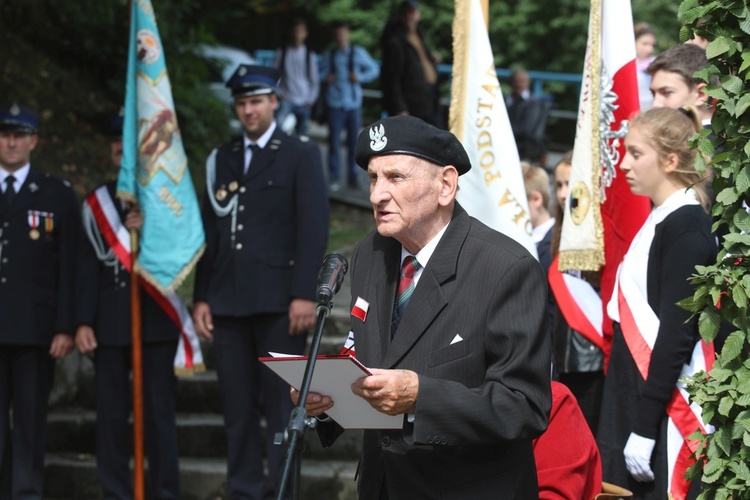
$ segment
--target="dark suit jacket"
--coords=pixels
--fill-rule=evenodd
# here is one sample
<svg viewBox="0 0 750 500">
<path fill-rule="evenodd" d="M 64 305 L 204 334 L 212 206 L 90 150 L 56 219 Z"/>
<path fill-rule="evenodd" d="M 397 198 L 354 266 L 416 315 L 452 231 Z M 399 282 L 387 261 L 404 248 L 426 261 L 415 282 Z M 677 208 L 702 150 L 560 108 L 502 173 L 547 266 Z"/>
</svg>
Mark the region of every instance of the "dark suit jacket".
<svg viewBox="0 0 750 500">
<path fill-rule="evenodd" d="M 76 325 L 86 324 L 93 327 L 98 344 L 110 346 L 129 346 L 131 342 L 130 274 L 119 262 L 114 266 L 106 265 L 98 259 L 93 246 L 84 230 L 80 238 L 78 257 L 78 271 L 76 287 Z M 141 289 L 142 338 L 144 342 L 157 342 L 177 339 L 180 330 L 148 293 Z M 107 183 L 107 189 L 117 208 L 121 221 L 125 219 L 126 211 L 116 197 L 116 182 Z"/>
<path fill-rule="evenodd" d="M 359 498 L 377 499 L 384 479 L 390 500 L 401 498 L 538 498 L 536 475 L 531 441 L 545 430 L 550 409 L 550 353 L 546 311 L 547 291 L 545 276 L 536 260 L 517 243 L 472 218 L 457 203 L 454 216 L 422 274 L 392 341 L 390 334 L 391 315 L 397 286 L 401 246 L 396 240 L 371 233 L 359 245 L 352 260 L 352 307 L 359 296 L 371 304 L 365 322 L 351 318 L 357 357 L 367 367 L 413 370 L 419 374 L 419 389 L 413 425 L 406 421 L 400 431 L 366 431 L 359 473 Z"/>
<path fill-rule="evenodd" d="M 538 99 L 533 95 L 525 100 L 516 95 L 511 95 L 511 104 L 507 109 L 509 118 L 517 145 L 520 159 L 533 162 L 539 162 L 545 151 L 544 136 L 551 104 L 548 100 Z"/>
<path fill-rule="evenodd" d="M 11 207 L 0 201 L 0 301 L 0 316 L 2 323 L 0 330 L 0 344 L 48 346 L 56 333 L 74 333 L 74 316 L 73 305 L 76 253 L 80 222 L 77 202 L 72 188 L 56 177 L 31 169 L 26 180 L 13 200 Z M 35 214 L 39 215 L 38 238 L 32 238 L 31 217 Z"/>
<path fill-rule="evenodd" d="M 316 280 L 327 243 L 329 209 L 320 153 L 316 145 L 285 134 L 278 127 L 268 144 L 254 157 L 247 175 L 243 175 L 245 157 L 241 138 L 219 147 L 216 162 L 216 179 L 213 192 L 207 192 L 203 204 L 203 222 L 206 235 L 206 250 L 198 265 L 194 299 L 208 302 L 214 315 L 245 316 L 261 313 L 286 313 L 292 298 L 315 299 Z M 207 197 L 212 195 L 224 207 L 236 192 L 239 197 L 236 233 L 231 233 L 232 216 L 217 217 Z M 231 191 L 235 182 L 238 190 Z"/>
</svg>

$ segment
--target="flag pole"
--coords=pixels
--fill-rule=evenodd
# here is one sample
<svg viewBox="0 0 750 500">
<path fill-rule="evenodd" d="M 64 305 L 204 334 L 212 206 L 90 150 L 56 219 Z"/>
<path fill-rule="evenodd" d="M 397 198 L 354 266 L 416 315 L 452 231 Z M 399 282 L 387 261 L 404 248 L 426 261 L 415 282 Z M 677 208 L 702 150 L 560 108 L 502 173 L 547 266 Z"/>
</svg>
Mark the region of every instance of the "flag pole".
<svg viewBox="0 0 750 500">
<path fill-rule="evenodd" d="M 131 253 L 131 272 L 130 276 L 131 294 L 131 339 L 133 399 L 133 437 L 134 459 L 134 500 L 144 500 L 144 451 L 143 436 L 144 432 L 143 401 L 143 379 L 142 358 L 140 289 L 138 276 L 136 270 L 136 264 L 139 244 L 138 233 L 136 229 L 130 229 Z"/>
<path fill-rule="evenodd" d="M 129 230 L 131 247 L 130 285 L 131 291 L 131 348 L 132 382 L 133 428 L 133 447 L 134 467 L 133 484 L 134 500 L 145 500 L 144 456 L 143 431 L 144 424 L 143 409 L 142 331 L 141 319 L 140 287 L 136 267 L 139 246 L 138 231 L 134 228 Z M 128 0 L 127 4 L 128 10 L 128 33 L 132 30 L 133 17 L 132 0 Z"/>
<path fill-rule="evenodd" d="M 489 29 L 489 0 L 480 0 L 480 2 L 482 9 L 483 14 L 484 16 L 485 24 Z"/>
</svg>

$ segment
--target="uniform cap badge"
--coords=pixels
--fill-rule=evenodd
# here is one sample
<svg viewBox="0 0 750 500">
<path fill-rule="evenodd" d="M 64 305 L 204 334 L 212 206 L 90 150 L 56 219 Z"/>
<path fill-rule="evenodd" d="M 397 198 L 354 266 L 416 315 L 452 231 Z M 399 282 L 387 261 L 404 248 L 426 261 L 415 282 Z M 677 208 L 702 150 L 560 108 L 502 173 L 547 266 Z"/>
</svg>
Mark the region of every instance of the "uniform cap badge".
<svg viewBox="0 0 750 500">
<path fill-rule="evenodd" d="M 380 151 L 384 149 L 386 145 L 388 140 L 385 136 L 384 125 L 381 123 L 378 128 L 377 126 L 371 128 L 369 134 L 371 141 L 370 146 L 373 151 Z"/>
</svg>

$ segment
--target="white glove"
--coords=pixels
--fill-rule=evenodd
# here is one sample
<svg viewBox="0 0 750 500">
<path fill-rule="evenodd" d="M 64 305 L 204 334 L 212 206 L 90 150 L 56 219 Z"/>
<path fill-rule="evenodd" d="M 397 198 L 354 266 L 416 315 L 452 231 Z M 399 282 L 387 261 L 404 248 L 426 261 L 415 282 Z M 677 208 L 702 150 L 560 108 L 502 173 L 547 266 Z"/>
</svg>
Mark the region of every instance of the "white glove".
<svg viewBox="0 0 750 500">
<path fill-rule="evenodd" d="M 634 433 L 631 433 L 625 446 L 624 451 L 624 456 L 628 472 L 639 482 L 649 482 L 654 480 L 654 475 L 650 465 L 651 457 L 655 444 L 655 440 L 643 437 Z"/>
</svg>

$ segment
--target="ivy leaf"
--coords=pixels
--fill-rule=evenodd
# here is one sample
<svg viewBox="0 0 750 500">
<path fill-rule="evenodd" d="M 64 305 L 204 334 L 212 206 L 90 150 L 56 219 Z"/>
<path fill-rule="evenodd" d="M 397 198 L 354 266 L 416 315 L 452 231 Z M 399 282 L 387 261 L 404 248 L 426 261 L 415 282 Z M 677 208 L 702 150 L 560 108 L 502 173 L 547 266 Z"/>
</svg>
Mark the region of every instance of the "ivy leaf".
<svg viewBox="0 0 750 500">
<path fill-rule="evenodd" d="M 733 371 L 725 368 L 715 368 L 710 372 L 710 376 L 718 382 L 721 383 L 725 382 L 728 378 L 732 376 Z M 723 357 L 723 350 L 722 355 Z"/>
<path fill-rule="evenodd" d="M 743 443 L 746 447 L 750 447 L 750 432 L 745 432 L 743 435 Z"/>
<path fill-rule="evenodd" d="M 716 197 L 716 201 L 723 204 L 728 205 L 735 203 L 739 197 L 737 192 L 733 186 L 731 186 L 722 190 Z"/>
<path fill-rule="evenodd" d="M 716 458 L 715 460 L 710 458 L 707 462 L 704 468 L 704 476 L 703 481 L 710 484 L 716 481 L 724 470 L 726 466 L 726 460 Z"/>
<path fill-rule="evenodd" d="M 709 43 L 706 49 L 706 56 L 708 59 L 712 59 L 720 55 L 725 53 L 730 50 L 732 44 L 731 40 L 724 37 L 718 37 Z"/>
<path fill-rule="evenodd" d="M 736 177 L 735 181 L 737 191 L 742 193 L 747 192 L 750 188 L 750 168 L 744 166 Z M 747 144 L 750 145 L 750 140 Z"/>
<path fill-rule="evenodd" d="M 748 302 L 748 298 L 744 289 L 741 283 L 737 283 L 732 290 L 732 297 L 734 301 L 738 308 L 743 309 L 747 308 Z"/>
<path fill-rule="evenodd" d="M 722 101 L 726 101 L 729 97 L 726 91 L 722 88 L 717 86 L 707 85 L 704 89 L 704 93 L 709 96 Z"/>
<path fill-rule="evenodd" d="M 743 461 L 739 462 L 735 462 L 730 464 L 729 469 L 736 474 L 737 477 L 741 480 L 746 481 L 750 480 L 750 469 L 747 464 Z"/>
<path fill-rule="evenodd" d="M 742 114 L 743 115 L 750 105 L 750 94 L 744 94 L 737 102 L 735 112 L 735 116 L 739 118 Z"/>
<path fill-rule="evenodd" d="M 718 333 L 720 322 L 720 317 L 714 308 L 708 308 L 710 309 L 705 309 L 700 313 L 698 323 L 701 337 L 708 342 L 713 341 Z"/>
<path fill-rule="evenodd" d="M 685 24 L 692 23 L 696 20 L 700 18 L 705 14 L 704 9 L 697 6 L 699 5 L 697 0 L 685 0 L 679 5 L 678 15 L 678 19 Z"/>
<path fill-rule="evenodd" d="M 735 95 L 741 93 L 744 87 L 743 80 L 736 76 L 726 76 L 721 78 L 722 87 L 730 93 Z"/>
<path fill-rule="evenodd" d="M 731 410 L 734 405 L 734 399 L 728 396 L 721 399 L 719 406 L 719 414 L 724 416 L 728 416 Z M 726 442 L 727 449 L 726 453 L 729 454 L 728 449 L 729 445 L 728 442 L 731 436 L 727 435 Z M 720 442 L 720 446 L 724 443 Z"/>
<path fill-rule="evenodd" d="M 739 330 L 732 333 L 725 342 L 721 352 L 722 359 L 726 362 L 736 359 L 741 354 L 745 339 L 745 334 Z"/>
<path fill-rule="evenodd" d="M 742 31 L 748 34 L 750 34 L 750 16 L 747 16 L 739 22 L 739 26 Z"/>
<path fill-rule="evenodd" d="M 743 52 L 741 56 L 742 61 L 743 61 L 741 66 L 740 67 L 739 72 L 741 73 L 747 70 L 750 65 L 750 53 L 746 52 Z"/>
<path fill-rule="evenodd" d="M 685 473 L 685 478 L 689 481 L 691 481 L 699 478 L 702 472 L 703 468 L 703 461 L 697 461 L 690 466 L 689 466 Z"/>
<path fill-rule="evenodd" d="M 745 394 L 741 396 L 735 401 L 735 405 L 742 406 L 750 406 L 750 394 Z"/>
<path fill-rule="evenodd" d="M 725 242 L 733 243 L 737 243 L 745 245 L 750 245 L 750 235 L 734 233 L 731 233 L 724 236 Z"/>
</svg>

